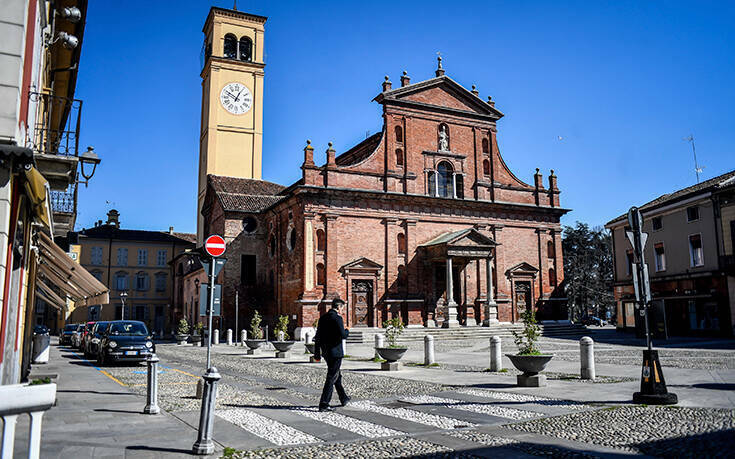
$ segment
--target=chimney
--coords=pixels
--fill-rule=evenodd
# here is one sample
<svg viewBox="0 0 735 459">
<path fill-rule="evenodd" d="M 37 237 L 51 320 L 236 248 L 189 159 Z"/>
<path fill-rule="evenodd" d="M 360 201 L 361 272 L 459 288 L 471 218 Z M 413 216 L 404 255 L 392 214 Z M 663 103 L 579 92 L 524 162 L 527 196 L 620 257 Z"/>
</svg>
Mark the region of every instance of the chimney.
<svg viewBox="0 0 735 459">
<path fill-rule="evenodd" d="M 493 101 L 491 96 L 488 96 L 488 98 L 487 102 L 491 107 L 495 107 L 495 102 Z"/>
<path fill-rule="evenodd" d="M 336 157 L 336 153 L 334 149 L 333 148 L 333 144 L 334 143 L 330 142 L 328 144 L 328 148 L 326 152 L 327 154 L 327 167 L 336 167 L 336 163 L 335 159 Z"/>
<path fill-rule="evenodd" d="M 410 78 L 407 74 L 407 71 L 404 70 L 402 75 L 401 78 L 401 87 L 404 87 L 409 85 L 410 83 Z"/>
<path fill-rule="evenodd" d="M 120 225 L 119 222 L 119 215 L 120 215 L 118 211 L 114 209 L 111 209 L 107 214 L 107 220 L 106 224 L 110 225 L 114 225 L 118 229 Z"/>
<path fill-rule="evenodd" d="M 472 85 L 472 91 L 471 91 L 475 96 L 479 97 L 479 92 L 476 88 L 476 85 Z"/>
<path fill-rule="evenodd" d="M 307 145 L 304 149 L 304 161 L 303 166 L 314 166 L 313 155 L 313 148 L 311 145 L 311 141 L 307 139 L 306 142 Z"/>
<path fill-rule="evenodd" d="M 174 228 L 175 227 L 171 226 L 169 228 L 169 233 L 171 236 L 174 232 Z"/>
<path fill-rule="evenodd" d="M 382 86 L 383 92 L 385 92 L 390 91 L 392 88 L 392 84 L 389 79 L 389 75 L 388 77 L 386 74 L 384 82 L 383 81 Z"/>
</svg>

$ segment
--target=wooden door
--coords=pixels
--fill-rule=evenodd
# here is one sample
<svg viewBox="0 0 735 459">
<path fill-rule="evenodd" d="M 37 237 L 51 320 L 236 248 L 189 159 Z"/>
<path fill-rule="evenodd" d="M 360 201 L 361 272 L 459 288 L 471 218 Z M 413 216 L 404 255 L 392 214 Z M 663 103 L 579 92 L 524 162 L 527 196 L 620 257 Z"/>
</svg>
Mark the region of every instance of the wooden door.
<svg viewBox="0 0 735 459">
<path fill-rule="evenodd" d="M 362 326 L 366 327 L 370 325 L 373 311 L 373 285 L 372 281 L 366 280 L 352 280 L 352 325 L 358 327 Z"/>
</svg>

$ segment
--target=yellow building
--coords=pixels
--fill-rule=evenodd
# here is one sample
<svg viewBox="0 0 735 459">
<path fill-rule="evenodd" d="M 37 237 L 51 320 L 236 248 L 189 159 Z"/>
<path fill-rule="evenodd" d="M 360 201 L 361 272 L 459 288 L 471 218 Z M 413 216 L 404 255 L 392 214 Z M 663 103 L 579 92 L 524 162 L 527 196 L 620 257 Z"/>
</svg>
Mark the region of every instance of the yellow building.
<svg viewBox="0 0 735 459">
<path fill-rule="evenodd" d="M 77 234 L 77 243 L 80 248 L 80 264 L 110 289 L 110 305 L 76 308 L 71 315 L 70 322 L 79 323 L 90 320 L 103 320 L 130 319 L 144 321 L 150 330 L 167 334 L 171 332 L 173 284 L 170 262 L 176 255 L 194 247 L 195 234 L 175 233 L 171 227 L 168 232 L 121 229 L 117 210 L 111 210 L 105 223 L 100 220 L 93 228 L 84 229 Z"/>
</svg>

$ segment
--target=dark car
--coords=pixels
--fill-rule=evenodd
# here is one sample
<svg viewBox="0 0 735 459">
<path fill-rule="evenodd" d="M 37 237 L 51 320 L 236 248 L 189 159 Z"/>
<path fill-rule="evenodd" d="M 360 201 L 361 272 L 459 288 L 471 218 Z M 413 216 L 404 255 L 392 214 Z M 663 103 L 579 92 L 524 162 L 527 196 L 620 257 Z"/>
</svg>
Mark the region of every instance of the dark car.
<svg viewBox="0 0 735 459">
<path fill-rule="evenodd" d="M 95 357 L 98 353 L 100 340 L 110 322 L 105 322 L 101 321 L 95 323 L 91 331 L 87 334 L 85 338 L 83 351 L 86 358 L 90 358 Z"/>
<path fill-rule="evenodd" d="M 105 332 L 102 336 L 99 345 L 99 351 L 97 355 L 97 360 L 100 365 L 115 362 L 140 362 L 146 360 L 150 354 L 155 353 L 155 346 L 149 331 L 143 322 L 137 321 L 122 320 L 110 322 Z"/>
<path fill-rule="evenodd" d="M 78 326 L 77 324 L 67 324 L 62 331 L 60 338 L 60 345 L 72 345 L 72 337 L 76 330 L 77 330 Z"/>
<path fill-rule="evenodd" d="M 33 333 L 36 334 L 48 334 L 50 333 L 49 328 L 44 325 L 35 325 L 34 328 Z"/>
</svg>

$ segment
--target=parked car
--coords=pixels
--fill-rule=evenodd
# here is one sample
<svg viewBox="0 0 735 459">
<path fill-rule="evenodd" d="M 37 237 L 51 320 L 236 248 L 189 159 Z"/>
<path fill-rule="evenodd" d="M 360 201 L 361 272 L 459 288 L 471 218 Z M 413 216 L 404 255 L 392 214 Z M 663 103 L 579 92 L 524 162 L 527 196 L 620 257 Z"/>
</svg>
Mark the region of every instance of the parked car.
<svg viewBox="0 0 735 459">
<path fill-rule="evenodd" d="M 591 316 L 587 317 L 582 320 L 582 324 L 586 326 L 594 325 L 598 326 L 602 326 L 606 325 L 606 321 L 602 319 L 595 316 Z"/>
<path fill-rule="evenodd" d="M 109 323 L 100 321 L 101 322 L 96 322 L 91 331 L 87 334 L 85 338 L 84 347 L 83 351 L 86 358 L 95 358 L 98 352 L 100 339 L 105 330 Z"/>
<path fill-rule="evenodd" d="M 47 326 L 38 324 L 40 325 L 35 325 L 34 328 L 33 333 L 37 335 L 38 334 L 49 334 L 50 332 L 49 328 Z"/>
<path fill-rule="evenodd" d="M 81 349 L 81 342 L 82 338 L 85 328 L 85 324 L 77 324 L 75 330 L 71 336 L 71 346 L 76 349 Z"/>
<path fill-rule="evenodd" d="M 78 327 L 78 324 L 67 324 L 62 331 L 60 338 L 60 345 L 72 345 L 72 339 L 73 333 L 75 333 Z"/>
<path fill-rule="evenodd" d="M 146 360 L 149 355 L 155 353 L 155 345 L 152 340 L 152 336 L 144 323 L 139 321 L 122 320 L 109 323 L 101 337 L 98 348 L 97 360 L 98 364 L 103 365 L 114 362 L 140 362 Z"/>
</svg>

